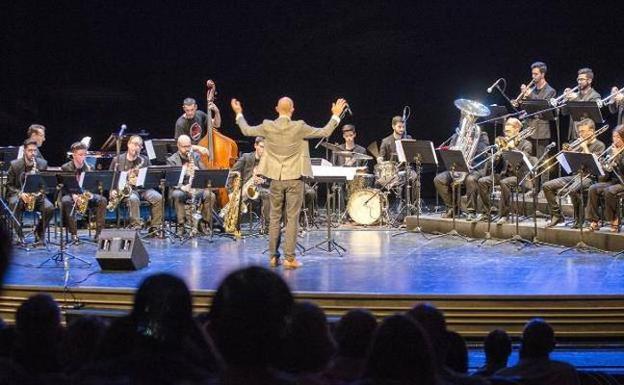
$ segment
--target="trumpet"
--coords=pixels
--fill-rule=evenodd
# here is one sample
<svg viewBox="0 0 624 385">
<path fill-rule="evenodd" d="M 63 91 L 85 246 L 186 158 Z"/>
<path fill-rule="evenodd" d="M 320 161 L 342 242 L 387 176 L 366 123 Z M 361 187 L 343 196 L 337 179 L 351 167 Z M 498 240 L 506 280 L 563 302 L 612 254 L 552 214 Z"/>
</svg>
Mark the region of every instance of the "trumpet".
<svg viewBox="0 0 624 385">
<path fill-rule="evenodd" d="M 620 94 L 624 93 L 624 86 L 619 88 L 616 88 L 617 91 L 612 93 L 608 96 L 598 101 L 598 107 L 602 107 L 611 103 L 612 103 L 612 99 L 619 94 Z"/>
<path fill-rule="evenodd" d="M 556 98 L 552 98 L 550 101 L 551 105 L 554 107 L 558 107 L 563 100 L 571 93 L 578 91 L 579 87 L 578 85 L 567 92 L 564 92 L 563 94 Z"/>
<path fill-rule="evenodd" d="M 520 101 L 521 100 L 526 98 L 527 90 L 529 91 L 529 95 L 533 90 L 535 85 L 535 81 L 536 80 L 532 79 L 525 89 L 519 93 L 517 97 L 512 101 L 513 106 L 518 106 Z"/>
</svg>

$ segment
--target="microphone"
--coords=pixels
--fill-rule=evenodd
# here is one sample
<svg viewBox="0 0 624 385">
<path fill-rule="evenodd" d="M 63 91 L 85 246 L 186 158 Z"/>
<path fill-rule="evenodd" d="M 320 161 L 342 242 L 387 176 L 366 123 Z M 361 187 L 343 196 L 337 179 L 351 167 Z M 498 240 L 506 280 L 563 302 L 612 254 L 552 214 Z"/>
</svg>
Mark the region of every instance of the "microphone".
<svg viewBox="0 0 624 385">
<path fill-rule="evenodd" d="M 352 110 L 351 110 L 349 105 L 347 103 L 345 110 L 345 112 L 349 114 L 351 116 L 353 116 Z"/>
<path fill-rule="evenodd" d="M 498 84 L 502 79 L 503 78 L 499 78 L 488 88 L 487 89 L 487 93 L 492 93 L 493 89 L 498 86 Z"/>
<path fill-rule="evenodd" d="M 122 124 L 118 133 L 118 137 L 121 137 L 124 133 L 127 128 L 126 124 Z"/>
</svg>

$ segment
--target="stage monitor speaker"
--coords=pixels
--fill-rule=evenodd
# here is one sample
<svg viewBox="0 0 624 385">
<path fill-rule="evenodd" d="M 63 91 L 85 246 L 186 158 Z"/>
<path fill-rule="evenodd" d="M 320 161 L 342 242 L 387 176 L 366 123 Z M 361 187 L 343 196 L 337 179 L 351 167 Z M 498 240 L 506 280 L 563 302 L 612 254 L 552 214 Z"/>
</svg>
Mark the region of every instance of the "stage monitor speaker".
<svg viewBox="0 0 624 385">
<path fill-rule="evenodd" d="M 149 262 L 149 258 L 146 250 L 141 240 L 138 236 L 136 230 L 103 230 L 99 237 L 98 248 L 96 254 L 96 259 L 102 270 L 138 270 L 147 266 Z"/>
</svg>

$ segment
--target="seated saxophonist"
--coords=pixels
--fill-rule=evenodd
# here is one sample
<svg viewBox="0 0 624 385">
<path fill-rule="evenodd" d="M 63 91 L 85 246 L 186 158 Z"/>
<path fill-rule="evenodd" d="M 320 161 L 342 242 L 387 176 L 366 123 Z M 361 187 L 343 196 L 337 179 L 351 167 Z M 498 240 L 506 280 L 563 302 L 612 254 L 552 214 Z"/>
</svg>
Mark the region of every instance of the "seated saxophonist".
<svg viewBox="0 0 624 385">
<path fill-rule="evenodd" d="M 513 166 L 504 159 L 503 151 L 520 151 L 530 158 L 532 150 L 532 145 L 530 141 L 521 136 L 520 130 L 522 126 L 521 121 L 515 118 L 510 118 L 505 122 L 504 131 L 504 137 L 500 137 L 496 138 L 498 150 L 494 160 L 494 170 L 491 169 L 491 163 L 488 161 L 486 165 L 485 176 L 479 177 L 478 184 L 479 196 L 483 204 L 484 216 L 491 215 L 491 202 L 490 195 L 493 184 L 491 172 L 494 172 L 494 183 L 500 185 L 501 193 L 499 204 L 499 219 L 496 223 L 502 225 L 506 222 L 511 210 L 511 206 L 512 190 L 518 185 L 518 178 L 522 178 L 523 174 L 519 174 L 519 170 L 513 170 Z"/>
<path fill-rule="evenodd" d="M 574 207 L 574 221 L 573 228 L 578 228 L 582 225 L 580 211 L 584 209 L 581 205 L 580 193 L 586 191 L 594 181 L 590 177 L 584 178 L 582 187 L 579 181 L 574 180 L 578 178 L 574 175 L 567 175 L 544 183 L 543 190 L 551 214 L 551 218 L 546 227 L 553 227 L 564 221 L 559 202 L 559 196 L 564 194 L 569 193 Z M 580 142 L 580 145 L 574 145 L 568 150 L 600 155 L 605 149 L 605 144 L 594 136 L 596 129 L 594 121 L 590 119 L 584 119 L 578 123 L 577 129 L 579 138 L 576 142 Z M 569 147 L 564 144 L 564 150 Z"/>
<path fill-rule="evenodd" d="M 612 137 L 613 145 L 607 150 L 601 158 L 602 165 L 606 175 L 600 178 L 598 182 L 590 186 L 588 192 L 588 200 L 585 213 L 589 223 L 589 231 L 596 231 L 600 229 L 599 201 L 601 196 L 604 196 L 604 219 L 609 223 L 611 232 L 620 232 L 621 219 L 619 215 L 619 200 L 624 190 L 624 185 L 622 179 L 624 171 L 624 156 L 621 155 L 624 150 L 624 125 L 619 125 L 612 131 Z"/>
<path fill-rule="evenodd" d="M 182 186 L 178 187 L 172 188 L 170 192 L 170 199 L 173 201 L 176 213 L 177 227 L 179 235 L 184 235 L 186 218 L 185 211 L 186 203 L 189 199 L 201 206 L 202 227 L 211 220 L 211 216 L 215 194 L 208 189 L 201 189 L 195 190 L 191 188 L 192 177 L 196 169 L 205 169 L 198 154 L 192 150 L 192 142 L 190 137 L 186 135 L 180 135 L 177 140 L 177 145 L 178 151 L 172 155 L 167 160 L 167 164 L 171 166 L 187 166 L 184 170 L 185 174 Z"/>
<path fill-rule="evenodd" d="M 148 202 L 151 206 L 151 215 L 150 232 L 155 231 L 162 223 L 163 216 L 162 197 L 160 193 L 153 189 L 138 189 L 133 184 L 140 168 L 149 166 L 150 162 L 148 158 L 139 153 L 143 147 L 143 140 L 139 135 L 134 135 L 129 138 L 127 145 L 127 152 L 121 154 L 113 159 L 110 166 L 110 170 L 123 171 L 128 172 L 128 183 L 131 189 L 128 196 L 124 196 L 121 200 L 117 200 L 117 196 L 120 192 L 116 189 L 112 190 L 109 201 L 126 201 L 129 208 L 130 228 L 139 229 L 142 227 L 140 215 L 140 200 L 142 199 Z"/>
<path fill-rule="evenodd" d="M 90 207 L 96 207 L 96 225 L 95 240 L 98 239 L 105 222 L 107 199 L 101 195 L 85 191 L 81 194 L 70 194 L 65 191 L 61 200 L 61 204 L 63 212 L 63 217 L 70 233 L 73 244 L 78 242 L 76 218 L 71 212 L 85 214 L 83 211 Z M 76 142 L 71 145 L 72 160 L 62 165 L 61 170 L 75 173 L 77 179 L 80 179 L 82 173 L 88 171 L 92 171 L 92 169 L 85 161 L 87 153 L 87 146 L 81 142 Z"/>
<path fill-rule="evenodd" d="M 8 172 L 6 185 L 7 189 L 7 198 L 9 205 L 14 211 L 15 216 L 19 219 L 24 210 L 29 211 L 38 212 L 42 215 L 35 231 L 35 245 L 45 245 L 45 231 L 53 214 L 54 208 L 53 204 L 47 199 L 45 192 L 31 193 L 27 193 L 23 191 L 26 174 L 35 174 L 47 168 L 47 162 L 42 158 L 37 157 L 38 151 L 38 142 L 32 139 L 27 139 L 23 145 L 23 157 L 13 160 L 10 165 Z M 17 230 L 20 232 L 20 238 L 22 238 L 21 230 Z"/>
<path fill-rule="evenodd" d="M 230 171 L 240 173 L 243 186 L 255 186 L 262 204 L 260 217 L 262 221 L 262 225 L 264 229 L 268 229 L 270 204 L 269 193 L 267 181 L 256 173 L 257 167 L 263 154 L 265 146 L 265 138 L 258 135 L 255 139 L 253 152 L 243 153 L 232 167 Z M 231 173 L 228 178 L 227 185 L 231 193 L 233 179 L 235 174 Z"/>
<path fill-rule="evenodd" d="M 476 213 L 478 194 L 478 181 L 484 174 L 484 170 L 485 166 L 481 166 L 479 169 L 471 170 L 468 174 L 465 179 L 467 202 L 467 219 L 471 220 L 475 219 Z M 450 171 L 445 171 L 438 174 L 434 179 L 434 184 L 437 192 L 442 199 L 447 209 L 442 215 L 443 219 L 451 217 L 453 213 L 452 202 L 452 183 L 454 183 L 454 179 Z M 476 150 L 477 154 L 483 152 L 489 144 L 489 139 L 486 132 L 481 131 Z M 450 137 L 449 147 L 454 148 L 457 144 L 459 137 L 457 132 Z M 473 160 L 475 163 L 479 160 Z M 456 203 L 459 207 L 459 202 Z"/>
</svg>

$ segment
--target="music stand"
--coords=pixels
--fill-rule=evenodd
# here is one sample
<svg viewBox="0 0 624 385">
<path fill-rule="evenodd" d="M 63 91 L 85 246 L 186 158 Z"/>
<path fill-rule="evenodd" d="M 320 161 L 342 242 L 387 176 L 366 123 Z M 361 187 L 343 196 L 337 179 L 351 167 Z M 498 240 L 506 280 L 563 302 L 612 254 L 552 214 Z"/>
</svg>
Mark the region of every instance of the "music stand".
<svg viewBox="0 0 624 385">
<path fill-rule="evenodd" d="M 161 192 L 161 202 L 163 213 L 163 217 L 161 223 L 157 226 L 152 226 L 153 230 L 141 237 L 142 239 L 156 235 L 160 238 L 166 238 L 172 241 L 172 237 L 176 235 L 165 227 L 165 201 L 164 178 L 166 166 L 160 166 L 148 166 L 145 171 L 144 178 L 142 181 L 140 174 L 137 180 L 137 183 L 135 187 L 141 187 L 144 189 L 159 189 Z"/>
<path fill-rule="evenodd" d="M 162 198 L 163 216 L 163 221 L 161 224 L 159 231 L 159 237 L 164 238 L 166 233 L 166 237 L 173 242 L 175 238 L 182 238 L 169 229 L 165 224 L 166 219 L 165 210 L 166 195 L 165 192 L 166 188 L 181 186 L 184 178 L 182 173 L 183 167 L 181 166 L 169 166 L 165 168 L 161 168 L 164 173 L 159 183 Z"/>
<path fill-rule="evenodd" d="M 344 184 L 347 180 L 345 176 L 315 176 L 314 179 L 315 183 L 325 183 L 327 196 L 326 201 L 327 238 L 306 250 L 307 251 L 316 248 L 329 252 L 336 251 L 340 257 L 342 257 L 342 253 L 348 251 L 344 247 L 336 242 L 331 229 L 332 227 L 329 202 L 331 194 L 330 187 L 333 184 Z M 327 244 L 326 248 L 320 247 L 325 244 Z"/>
<path fill-rule="evenodd" d="M 563 250 L 559 254 L 569 251 L 574 250 L 581 252 L 603 252 L 603 250 L 597 248 L 586 244 L 584 241 L 584 232 L 583 230 L 585 218 L 584 209 L 584 201 L 583 180 L 591 175 L 598 176 L 604 176 L 605 174 L 599 161 L 597 156 L 591 153 L 571 152 L 563 152 L 561 162 L 563 160 L 562 167 L 571 169 L 571 173 L 575 173 L 579 176 L 581 188 L 580 195 L 580 203 L 581 207 L 580 218 L 580 241 L 574 246 Z"/>
<path fill-rule="evenodd" d="M 394 236 L 410 232 L 421 233 L 426 240 L 427 238 L 420 227 L 420 223 L 421 205 L 420 201 L 421 193 L 421 177 L 422 165 L 435 165 L 437 168 L 438 162 L 433 143 L 434 142 L 409 139 L 403 139 L 397 143 L 397 149 L 399 161 L 406 163 L 406 197 L 405 202 L 406 216 L 412 214 L 414 208 L 416 212 L 417 222 L 416 229 L 409 231 L 404 231 L 394 234 Z M 417 194 L 417 202 L 415 206 L 411 203 L 411 185 L 410 180 L 411 164 L 414 164 L 416 175 L 415 177 Z"/>
<path fill-rule="evenodd" d="M 23 183 L 21 193 L 41 193 L 43 196 L 49 192 L 54 191 L 54 187 L 50 188 L 49 186 L 56 186 L 56 179 L 54 175 L 52 178 L 46 178 L 41 173 L 37 174 L 24 174 L 25 178 Z M 25 235 L 22 234 L 22 230 L 20 227 L 18 230 L 18 237 L 24 242 L 24 246 L 26 250 L 30 250 L 25 243 L 25 239 L 36 232 L 34 226 L 32 231 Z M 16 211 L 19 204 L 19 200 L 18 202 L 12 210 L 12 214 L 15 215 L 15 211 Z M 17 199 L 21 199 L 19 195 Z"/>
<path fill-rule="evenodd" d="M 434 237 L 431 237 L 430 240 L 445 237 L 456 237 L 468 242 L 475 241 L 471 238 L 458 233 L 456 229 L 456 219 L 457 193 L 457 185 L 461 185 L 461 184 L 465 178 L 463 175 L 453 175 L 456 173 L 469 173 L 469 168 L 464 158 L 462 151 L 458 150 L 444 149 L 439 149 L 440 155 L 445 166 L 448 171 L 451 178 L 452 200 L 452 228 L 449 232 L 445 233 L 436 232 Z"/>
<path fill-rule="evenodd" d="M 509 113 L 508 107 L 494 104 L 495 105 L 489 105 L 488 107 L 490 111 L 490 115 L 488 115 L 488 121 L 493 123 L 494 129 L 494 138 L 498 137 L 497 136 L 497 128 L 501 123 L 502 120 L 503 122 Z"/>
<path fill-rule="evenodd" d="M 564 110 L 570 115 L 571 125 L 572 130 L 576 130 L 576 123 L 584 119 L 588 118 L 592 120 L 597 124 L 604 122 L 604 118 L 603 117 L 600 109 L 596 101 L 570 101 L 565 105 Z M 570 138 L 571 136 L 571 129 L 567 137 Z"/>
<path fill-rule="evenodd" d="M 153 139 L 145 141 L 145 149 L 149 159 L 153 165 L 167 165 L 167 158 L 177 151 L 177 145 L 175 139 Z"/>
<path fill-rule="evenodd" d="M 200 190 L 209 189 L 209 190 L 221 188 L 225 188 L 230 170 L 229 169 L 213 170 L 202 170 L 196 169 L 192 183 L 191 188 Z M 214 210 L 214 201 L 210 219 L 208 220 L 209 224 L 209 242 L 213 242 L 214 232 L 214 218 L 220 218 Z M 217 234 L 221 237 L 226 237 L 235 241 L 236 239 L 235 234 L 226 233 L 224 228 L 224 232 Z M 207 218 L 203 218 L 204 222 Z"/>
<path fill-rule="evenodd" d="M 520 243 L 519 250 L 527 246 L 536 246 L 535 242 L 522 238 L 519 233 L 519 224 L 520 210 L 518 197 L 521 185 L 520 186 L 521 179 L 519 178 L 518 171 L 524 168 L 531 170 L 532 166 L 525 153 L 515 150 L 510 151 L 503 151 L 502 155 L 506 165 L 510 166 L 513 171 L 513 174 L 516 178 L 515 192 L 512 196 L 512 202 L 509 203 L 516 207 L 514 207 L 515 215 L 515 234 L 510 238 L 495 243 L 494 246 L 507 243 L 515 244 Z"/>
<path fill-rule="evenodd" d="M 557 138 L 557 146 L 560 147 L 560 130 L 559 126 L 558 109 L 553 107 L 548 100 L 542 99 L 537 99 L 533 100 L 521 100 L 521 106 L 527 114 L 529 119 L 533 119 L 546 121 L 550 121 L 554 120 L 555 122 Z M 537 147 L 537 139 L 535 139 L 534 148 L 535 150 Z M 537 153 L 536 151 L 536 156 L 541 156 Z M 559 169 L 559 177 L 561 176 Z"/>
<path fill-rule="evenodd" d="M 19 147 L 10 146 L 8 147 L 0 147 L 0 200 L 2 200 L 7 207 L 8 205 L 4 200 L 6 194 L 6 189 L 5 184 L 7 172 L 9 169 L 12 160 L 14 160 L 17 158 Z"/>
</svg>

